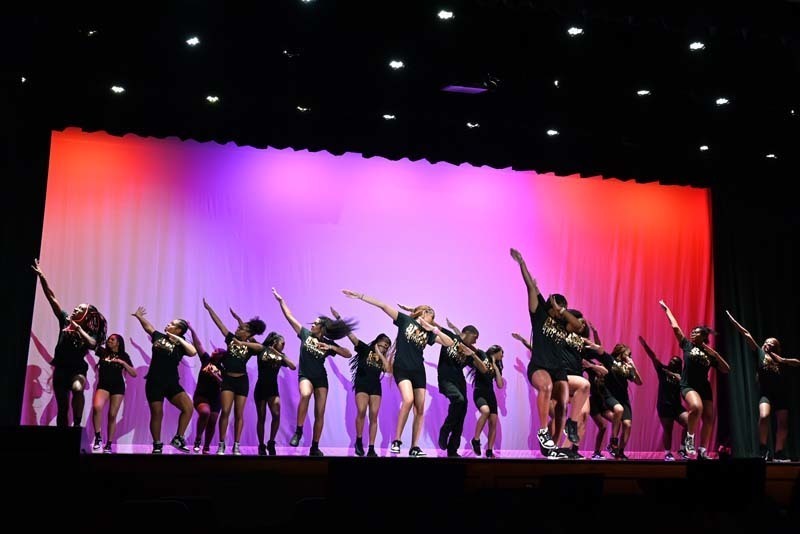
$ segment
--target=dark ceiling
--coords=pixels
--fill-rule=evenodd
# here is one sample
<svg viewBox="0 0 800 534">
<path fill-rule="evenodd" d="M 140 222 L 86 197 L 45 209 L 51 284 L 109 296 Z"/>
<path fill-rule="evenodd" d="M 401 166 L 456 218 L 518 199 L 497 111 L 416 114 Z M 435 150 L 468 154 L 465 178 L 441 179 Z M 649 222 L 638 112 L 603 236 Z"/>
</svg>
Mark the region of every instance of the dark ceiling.
<svg viewBox="0 0 800 534">
<path fill-rule="evenodd" d="M 800 2 L 751 2 L 744 6 L 688 7 L 683 3 L 623 2 L 610 9 L 593 6 L 596 2 L 516 1 L 421 1 L 271 0 L 259 2 L 166 2 L 162 5 L 83 2 L 13 8 L 5 15 L 3 85 L 10 86 L 12 99 L 32 120 L 55 130 L 68 126 L 160 137 L 171 136 L 257 146 L 291 147 L 490 166 L 703 185 L 748 175 L 768 179 L 796 172 L 800 118 Z M 442 92 L 442 86 L 455 83 L 487 84 L 492 90 L 472 95 Z M 436 15 L 442 9 L 452 10 L 454 18 L 443 22 Z M 388 67 L 391 59 L 403 60 L 405 68 L 395 71 Z M 569 37 L 567 28 L 582 27 L 584 35 Z M 705 50 L 691 52 L 689 43 L 703 41 Z M 193 48 L 184 42 L 194 35 L 201 41 Z M 112 94 L 112 85 L 124 86 L 125 93 Z M 729 105 L 716 106 L 718 97 L 729 98 Z M 205 100 L 210 94 L 220 98 L 213 104 Z"/>
</svg>

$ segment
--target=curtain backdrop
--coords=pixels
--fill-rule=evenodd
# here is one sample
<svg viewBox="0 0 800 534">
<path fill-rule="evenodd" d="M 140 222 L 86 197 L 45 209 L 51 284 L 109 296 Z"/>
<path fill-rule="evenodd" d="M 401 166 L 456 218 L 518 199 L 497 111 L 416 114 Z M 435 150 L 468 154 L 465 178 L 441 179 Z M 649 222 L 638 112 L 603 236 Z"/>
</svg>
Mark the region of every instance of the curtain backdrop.
<svg viewBox="0 0 800 534">
<path fill-rule="evenodd" d="M 392 161 L 349 154 L 268 149 L 90 133 L 72 129 L 52 134 L 40 262 L 57 297 L 67 311 L 82 302 L 94 303 L 109 320 L 109 333 L 122 333 L 140 377 L 131 379 L 119 418 L 118 443 L 150 443 L 144 378 L 151 343 L 131 313 L 140 305 L 147 307 L 147 317 L 159 331 L 176 316 L 190 321 L 209 350 L 225 343 L 201 303 L 204 296 L 231 330 L 236 325 L 227 308 L 231 307 L 245 319 L 258 315 L 287 338 L 286 352 L 297 358 L 299 344 L 269 290 L 276 287 L 300 321 L 307 324 L 331 307 L 360 321 L 358 336 L 369 341 L 381 332 L 396 335 L 390 319 L 378 309 L 342 296 L 342 287 L 364 292 L 390 304 L 432 304 L 442 325 L 447 317 L 460 326 L 475 324 L 480 332 L 479 347 L 500 343 L 505 349 L 507 386 L 498 394 L 501 418 L 497 450 L 531 450 L 536 442 L 535 394 L 524 376 L 529 354 L 509 333 L 530 331 L 524 284 L 508 248 L 519 248 L 543 293 L 560 292 L 596 326 L 608 351 L 618 342 L 629 344 L 645 385 L 630 385 L 634 417 L 629 451 L 661 451 L 661 430 L 655 410 L 657 378 L 637 339 L 642 334 L 663 361 L 680 352 L 658 300 L 666 299 L 686 333 L 696 324 L 713 324 L 714 306 L 710 193 L 705 189 L 596 178 L 582 178 L 421 161 Z M 56 412 L 49 364 L 59 328 L 40 288 L 36 290 L 21 423 L 54 425 Z M 330 384 L 322 446 L 345 447 L 353 443 L 355 407 L 347 360 L 338 357 L 327 362 Z M 432 449 L 449 404 L 436 387 L 437 346 L 426 349 L 428 396 L 422 448 Z M 279 380 L 283 405 L 279 444 L 286 444 L 294 428 L 298 394 L 296 372 L 282 370 Z M 385 377 L 378 443 L 387 447 L 394 431 L 399 395 L 391 377 Z M 180 367 L 181 384 L 192 395 L 200 361 L 186 357 Z M 242 444 L 255 445 L 255 408 L 248 398 Z M 174 431 L 178 411 L 165 404 L 164 437 Z M 84 422 L 88 423 L 95 375 L 91 364 Z M 476 417 L 471 397 L 464 437 L 471 437 Z M 597 430 L 590 421 L 582 449 L 590 448 Z M 256 381 L 255 361 L 249 362 L 251 385 Z M 310 410 L 305 433 L 310 439 L 313 414 Z M 410 419 L 402 441 L 410 443 Z"/>
</svg>

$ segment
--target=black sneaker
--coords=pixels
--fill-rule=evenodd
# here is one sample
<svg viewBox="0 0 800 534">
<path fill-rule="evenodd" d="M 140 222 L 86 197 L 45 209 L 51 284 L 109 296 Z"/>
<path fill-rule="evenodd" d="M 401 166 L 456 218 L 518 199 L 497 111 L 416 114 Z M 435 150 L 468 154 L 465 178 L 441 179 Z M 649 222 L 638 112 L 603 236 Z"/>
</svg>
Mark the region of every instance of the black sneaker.
<svg viewBox="0 0 800 534">
<path fill-rule="evenodd" d="M 184 438 L 176 435 L 171 441 L 170 444 L 177 449 L 182 452 L 186 453 L 190 452 L 190 450 L 186 443 Z"/>
<path fill-rule="evenodd" d="M 689 455 L 688 454 L 684 448 L 680 448 L 678 451 L 678 454 L 682 460 L 687 460 L 689 459 Z"/>
<path fill-rule="evenodd" d="M 675 458 L 671 452 L 667 452 L 664 457 L 664 461 L 669 462 L 674 462 L 675 460 Z"/>
<path fill-rule="evenodd" d="M 782 449 L 774 454 L 774 461 L 780 463 L 784 463 L 791 462 L 791 460 Z"/>
<path fill-rule="evenodd" d="M 578 444 L 580 440 L 578 433 L 578 423 L 573 420 L 568 418 L 566 421 L 564 432 L 567 437 L 572 444 Z"/>
<path fill-rule="evenodd" d="M 96 433 L 95 435 L 93 444 L 92 449 L 96 451 L 96 450 L 100 450 L 102 446 L 102 439 L 100 434 Z"/>
<path fill-rule="evenodd" d="M 495 456 L 492 449 L 486 449 L 485 456 L 488 458 L 494 458 Z"/>
<path fill-rule="evenodd" d="M 163 452 L 163 443 L 161 442 L 153 442 L 152 454 L 162 454 Z"/>
<path fill-rule="evenodd" d="M 457 452 L 458 451 L 453 450 L 448 450 L 447 453 L 447 457 L 450 458 L 457 458 L 462 456 Z"/>
<path fill-rule="evenodd" d="M 605 456 L 599 451 L 594 451 L 591 457 L 592 460 L 606 460 Z"/>
<path fill-rule="evenodd" d="M 440 430 L 438 436 L 437 444 L 441 450 L 446 450 L 449 437 L 449 433 L 444 426 Z"/>
<path fill-rule="evenodd" d="M 355 451 L 354 451 L 356 455 L 360 457 L 364 456 L 365 452 L 363 446 L 362 439 L 358 438 L 357 438 L 355 442 L 355 448 L 354 446 Z"/>
<path fill-rule="evenodd" d="M 417 446 L 413 446 L 409 451 L 409 456 L 412 457 L 425 457 L 426 453 L 419 447 Z"/>
<path fill-rule="evenodd" d="M 113 453 L 112 448 L 112 443 L 108 442 L 107 442 L 104 447 L 103 449 L 103 453 L 109 454 Z"/>
<path fill-rule="evenodd" d="M 267 448 L 265 444 L 262 443 L 258 445 L 258 455 L 261 456 L 266 456 L 267 454 Z"/>
<path fill-rule="evenodd" d="M 276 454 L 275 445 L 275 441 L 270 439 L 267 443 L 266 450 L 269 456 L 275 456 Z"/>
<path fill-rule="evenodd" d="M 201 440 L 195 440 L 194 444 L 193 445 L 193 452 L 196 453 L 200 453 L 201 451 Z"/>
<path fill-rule="evenodd" d="M 293 447 L 297 447 L 299 444 L 302 437 L 302 433 L 295 432 L 291 438 L 289 444 Z"/>
<path fill-rule="evenodd" d="M 318 448 L 311 447 L 309 451 L 309 456 L 314 457 L 323 457 L 324 453 Z"/>
<path fill-rule="evenodd" d="M 555 449 L 556 445 L 550 434 L 548 429 L 539 429 L 537 432 L 537 437 L 540 444 L 540 450 L 543 455 L 547 456 L 549 451 Z"/>
<path fill-rule="evenodd" d="M 556 460 L 567 459 L 570 457 L 565 453 L 565 449 L 558 448 L 556 449 L 551 449 L 546 452 L 545 457 L 548 459 L 552 459 Z"/>
<path fill-rule="evenodd" d="M 471 443 L 472 449 L 476 456 L 481 456 L 481 444 L 480 440 L 471 439 Z"/>
<path fill-rule="evenodd" d="M 399 454 L 402 443 L 400 440 L 393 440 L 390 447 L 390 452 L 393 454 Z"/>
<path fill-rule="evenodd" d="M 625 461 L 630 459 L 627 457 L 622 449 L 618 449 L 618 450 L 615 456 L 616 459 Z"/>
<path fill-rule="evenodd" d="M 366 456 L 369 457 L 377 457 L 378 455 L 375 450 L 374 445 L 370 445 L 368 448 L 368 450 Z"/>
</svg>

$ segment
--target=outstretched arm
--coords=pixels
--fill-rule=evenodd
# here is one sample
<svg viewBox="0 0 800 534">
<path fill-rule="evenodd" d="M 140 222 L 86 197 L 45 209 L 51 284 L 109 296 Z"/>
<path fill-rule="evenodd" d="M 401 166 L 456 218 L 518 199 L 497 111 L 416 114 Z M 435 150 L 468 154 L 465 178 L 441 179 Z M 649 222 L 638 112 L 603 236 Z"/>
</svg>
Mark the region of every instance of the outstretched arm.
<svg viewBox="0 0 800 534">
<path fill-rule="evenodd" d="M 319 343 L 318 346 L 321 350 L 325 351 L 329 350 L 340 356 L 347 358 L 352 358 L 352 353 L 349 349 L 337 345 L 333 345 L 325 343 Z"/>
<path fill-rule="evenodd" d="M 350 298 L 358 299 L 377 307 L 383 310 L 393 321 L 397 319 L 399 311 L 386 304 L 362 293 L 358 293 L 350 290 L 345 289 L 341 291 Z"/>
<path fill-rule="evenodd" d="M 283 297 L 278 294 L 275 288 L 272 288 L 272 292 L 276 299 L 279 303 L 282 311 L 285 317 L 297 335 L 299 334 L 302 328 L 302 326 L 292 314 L 284 300 Z"/>
<path fill-rule="evenodd" d="M 528 304 L 530 313 L 535 313 L 538 307 L 538 300 L 539 290 L 535 280 L 531 275 L 520 252 L 513 248 L 509 250 L 512 257 L 519 265 L 524 282 L 526 286 L 528 297 Z"/>
<path fill-rule="evenodd" d="M 145 317 L 146 311 L 144 307 L 139 306 L 135 312 L 132 315 L 138 319 L 141 325 L 147 334 L 151 336 L 155 330 L 153 326 Z"/>
<path fill-rule="evenodd" d="M 425 330 L 429 332 L 433 332 L 436 336 L 435 341 L 446 347 L 450 347 L 454 345 L 455 341 L 446 334 L 440 331 L 438 327 L 431 324 L 426 321 L 420 317 L 416 319 L 417 323 Z"/>
<path fill-rule="evenodd" d="M 649 346 L 643 337 L 640 335 L 638 338 L 643 348 L 653 364 L 654 368 L 658 371 L 660 369 L 664 367 L 664 366 L 658 359 L 654 352 Z"/>
<path fill-rule="evenodd" d="M 680 345 L 686 339 L 678 323 L 670 309 L 667 305 L 664 300 L 659 300 L 659 305 L 663 308 L 665 312 L 678 342 Z"/>
<path fill-rule="evenodd" d="M 196 349 L 198 354 L 204 354 L 205 352 L 204 348 L 200 339 L 197 333 L 189 322 L 188 326 L 192 339 L 192 343 Z"/>
<path fill-rule="evenodd" d="M 717 360 L 719 365 L 718 368 L 722 372 L 727 374 L 731 369 L 729 364 L 725 360 L 716 350 L 712 348 L 707 344 L 703 342 L 702 347 L 703 349 L 710 354 Z"/>
<path fill-rule="evenodd" d="M 234 311 L 232 307 L 229 310 L 231 314 L 237 322 L 238 325 L 241 326 L 245 323 L 244 322 L 238 314 Z"/>
<path fill-rule="evenodd" d="M 359 341 L 358 337 L 352 332 L 350 332 L 347 336 L 349 340 L 353 343 L 354 347 L 358 345 Z M 341 319 L 341 316 L 331 305 L 330 310 L 331 312 L 333 317 L 338 320 Z"/>
<path fill-rule="evenodd" d="M 758 345 L 748 330 L 736 320 L 728 310 L 725 311 L 727 316 L 734 326 L 744 337 L 749 347 L 754 350 L 756 350 L 760 347 Z"/>
<path fill-rule="evenodd" d="M 785 365 L 795 367 L 800 367 L 800 360 L 795 358 L 783 358 L 778 354 L 774 352 L 769 352 L 770 357 L 776 362 L 781 365 Z"/>
<path fill-rule="evenodd" d="M 446 318 L 446 322 L 448 326 L 456 335 L 460 337 L 462 334 L 461 330 L 453 323 L 451 322 L 449 318 Z"/>
<path fill-rule="evenodd" d="M 222 322 L 216 313 L 208 303 L 204 297 L 203 299 L 203 304 L 205 308 L 208 312 L 213 321 L 220 331 L 222 333 L 223 337 L 227 337 L 230 332 Z"/>
<path fill-rule="evenodd" d="M 512 333 L 511 336 L 515 339 L 521 342 L 527 349 L 528 350 L 532 352 L 533 351 L 533 347 L 532 346 L 527 339 L 523 338 L 519 333 Z"/>
<path fill-rule="evenodd" d="M 54 293 L 50 287 L 40 266 L 38 259 L 34 259 L 34 263 L 31 268 L 36 272 L 40 281 L 44 293 L 53 312 L 60 321 L 62 308 L 60 304 L 56 298 Z"/>
</svg>

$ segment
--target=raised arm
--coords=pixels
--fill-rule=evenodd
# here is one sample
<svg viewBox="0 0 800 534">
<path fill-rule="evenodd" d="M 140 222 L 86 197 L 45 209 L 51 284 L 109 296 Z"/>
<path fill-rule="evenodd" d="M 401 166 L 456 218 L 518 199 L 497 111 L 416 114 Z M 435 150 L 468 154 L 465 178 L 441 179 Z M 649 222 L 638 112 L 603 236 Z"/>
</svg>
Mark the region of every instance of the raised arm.
<svg viewBox="0 0 800 534">
<path fill-rule="evenodd" d="M 511 336 L 515 339 L 521 342 L 526 348 L 528 350 L 532 352 L 533 348 L 529 341 L 521 336 L 519 333 L 512 333 Z"/>
<path fill-rule="evenodd" d="M 347 336 L 349 340 L 353 343 L 354 347 L 358 345 L 359 341 L 358 337 L 352 332 L 350 332 Z M 330 310 L 331 312 L 333 317 L 338 320 L 341 319 L 341 316 L 331 305 Z"/>
<path fill-rule="evenodd" d="M 449 318 L 446 318 L 446 322 L 448 326 L 456 335 L 460 337 L 462 334 L 461 330 L 453 323 L 451 322 Z"/>
<path fill-rule="evenodd" d="M 95 338 L 91 336 L 76 322 L 71 320 L 70 322 L 72 326 L 87 343 L 89 347 L 93 349 L 97 346 L 97 342 Z"/>
<path fill-rule="evenodd" d="M 363 293 L 359 293 L 346 289 L 341 291 L 350 298 L 358 299 L 377 307 L 383 310 L 393 321 L 397 319 L 399 312 L 394 308 L 374 298 L 367 296 Z"/>
<path fill-rule="evenodd" d="M 703 342 L 702 347 L 703 349 L 710 354 L 717 360 L 719 365 L 718 368 L 721 372 L 725 373 L 729 373 L 731 369 L 729 364 L 725 360 L 716 350 L 712 348 L 707 344 Z"/>
<path fill-rule="evenodd" d="M 686 339 L 678 323 L 670 309 L 667 305 L 664 300 L 659 300 L 659 304 L 664 310 L 669 321 L 671 327 L 679 344 L 682 344 L 685 339 Z"/>
<path fill-rule="evenodd" d="M 750 333 L 747 329 L 736 320 L 727 309 L 725 312 L 727 316 L 736 329 L 743 335 L 749 347 L 754 350 L 758 350 L 759 346 Z"/>
<path fill-rule="evenodd" d="M 454 345 L 455 341 L 446 334 L 442 332 L 439 328 L 429 323 L 420 317 L 416 319 L 417 323 L 425 330 L 429 332 L 433 332 L 436 336 L 435 341 L 446 347 L 450 347 Z"/>
<path fill-rule="evenodd" d="M 235 320 L 236 320 L 238 325 L 241 326 L 245 323 L 244 322 L 238 314 L 234 311 L 232 307 L 228 309 Z"/>
<path fill-rule="evenodd" d="M 632 375 L 631 374 L 631 379 L 637 386 L 641 386 L 643 383 L 640 373 L 638 371 L 632 358 L 628 358 L 627 362 L 630 366 Z"/>
<path fill-rule="evenodd" d="M 593 323 L 587 321 L 587 323 L 592 333 L 592 335 L 594 342 L 598 345 L 602 345 L 598 332 Z"/>
<path fill-rule="evenodd" d="M 776 362 L 781 365 L 785 365 L 793 367 L 800 367 L 800 359 L 792 358 L 784 358 L 778 354 L 774 352 L 769 352 L 770 357 Z"/>
<path fill-rule="evenodd" d="M 190 323 L 189 322 L 188 326 L 192 339 L 192 343 L 195 347 L 198 354 L 204 354 L 205 351 L 199 336 Z"/>
<path fill-rule="evenodd" d="M 654 367 L 657 371 L 665 366 L 663 363 L 659 361 L 655 353 L 649 346 L 644 338 L 640 335 L 638 338 L 641 345 L 653 364 Z"/>
<path fill-rule="evenodd" d="M 182 337 L 181 337 L 169 332 L 166 332 L 166 335 L 174 342 L 178 343 L 183 346 L 186 355 L 191 356 L 197 356 L 197 351 L 193 344 L 190 343 Z"/>
<path fill-rule="evenodd" d="M 513 259 L 519 264 L 522 276 L 527 289 L 528 299 L 529 312 L 534 314 L 538 307 L 538 300 L 539 290 L 535 280 L 529 272 L 525 262 L 520 252 L 515 249 L 511 248 L 510 253 Z"/>
<path fill-rule="evenodd" d="M 302 328 L 302 326 L 292 314 L 284 300 L 283 297 L 278 294 L 275 288 L 272 288 L 272 292 L 274 296 L 279 303 L 282 311 L 285 317 L 296 334 L 299 334 Z"/>
<path fill-rule="evenodd" d="M 132 315 L 138 319 L 141 325 L 146 333 L 151 336 L 155 330 L 153 326 L 144 316 L 146 315 L 146 311 L 144 307 L 139 306 L 135 312 Z"/>
<path fill-rule="evenodd" d="M 227 337 L 230 332 L 227 328 L 207 301 L 203 297 L 203 304 L 205 308 L 208 312 L 213 321 L 220 331 L 222 333 L 223 337 Z"/>
<path fill-rule="evenodd" d="M 50 287 L 40 266 L 38 259 L 34 259 L 34 263 L 32 268 L 40 280 L 43 291 L 54 314 L 60 321 L 62 308 L 60 304 L 56 298 L 54 293 Z"/>
</svg>

